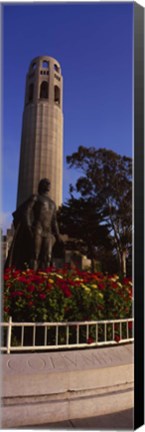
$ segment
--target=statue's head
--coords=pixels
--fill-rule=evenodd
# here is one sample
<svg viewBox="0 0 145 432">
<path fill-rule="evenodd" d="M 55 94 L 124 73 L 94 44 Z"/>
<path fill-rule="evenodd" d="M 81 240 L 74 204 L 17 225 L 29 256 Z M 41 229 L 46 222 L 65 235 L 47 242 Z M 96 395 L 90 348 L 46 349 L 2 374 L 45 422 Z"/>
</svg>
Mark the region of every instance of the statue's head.
<svg viewBox="0 0 145 432">
<path fill-rule="evenodd" d="M 50 183 L 49 179 L 45 178 L 43 179 L 41 179 L 38 186 L 38 193 L 39 193 L 41 194 L 50 190 Z"/>
</svg>

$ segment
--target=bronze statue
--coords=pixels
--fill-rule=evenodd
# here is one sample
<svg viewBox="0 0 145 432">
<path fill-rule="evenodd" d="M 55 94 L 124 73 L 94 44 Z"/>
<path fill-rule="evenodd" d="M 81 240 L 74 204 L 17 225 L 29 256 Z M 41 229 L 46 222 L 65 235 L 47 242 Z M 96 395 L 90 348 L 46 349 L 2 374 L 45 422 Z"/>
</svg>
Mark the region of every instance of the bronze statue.
<svg viewBox="0 0 145 432">
<path fill-rule="evenodd" d="M 50 188 L 50 181 L 45 178 L 40 181 L 38 187 L 38 194 L 32 196 L 26 201 L 13 213 L 15 232 L 14 238 L 11 246 L 5 266 L 6 267 L 14 266 L 20 269 L 24 268 L 26 264 L 35 270 L 39 268 L 44 269 L 48 267 L 51 264 L 52 250 L 56 238 L 57 242 L 63 243 L 60 237 L 56 214 L 56 205 L 50 198 L 48 195 Z"/>
</svg>

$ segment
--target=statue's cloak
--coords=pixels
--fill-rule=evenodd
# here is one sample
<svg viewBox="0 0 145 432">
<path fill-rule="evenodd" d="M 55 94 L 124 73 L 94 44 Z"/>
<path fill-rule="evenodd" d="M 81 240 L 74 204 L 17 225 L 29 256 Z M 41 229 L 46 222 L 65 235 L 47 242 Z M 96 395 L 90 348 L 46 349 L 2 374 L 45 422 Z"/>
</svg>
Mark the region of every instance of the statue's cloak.
<svg viewBox="0 0 145 432">
<path fill-rule="evenodd" d="M 34 196 L 25 201 L 20 207 L 19 205 L 18 209 L 12 214 L 13 216 L 13 222 L 15 230 L 14 236 L 8 253 L 8 256 L 5 263 L 5 268 L 11 267 L 13 266 L 18 269 L 25 269 L 27 264 L 28 266 L 32 257 L 32 236 L 31 236 L 25 221 L 25 216 L 28 206 L 33 198 Z"/>
</svg>

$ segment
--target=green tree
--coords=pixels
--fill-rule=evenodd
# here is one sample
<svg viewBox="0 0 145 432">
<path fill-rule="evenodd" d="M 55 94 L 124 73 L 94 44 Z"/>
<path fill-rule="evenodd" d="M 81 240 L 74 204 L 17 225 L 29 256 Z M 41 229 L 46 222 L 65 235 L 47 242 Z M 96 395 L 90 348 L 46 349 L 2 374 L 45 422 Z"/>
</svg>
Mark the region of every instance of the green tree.
<svg viewBox="0 0 145 432">
<path fill-rule="evenodd" d="M 77 168 L 82 175 L 78 179 L 75 185 L 70 185 L 71 200 L 78 192 L 79 200 L 81 198 L 90 204 L 92 201 L 96 210 L 96 214 L 99 219 L 99 224 L 101 223 L 109 230 L 112 240 L 113 248 L 117 255 L 120 271 L 126 272 L 126 259 L 128 251 L 132 243 L 132 159 L 128 157 L 119 155 L 111 150 L 90 148 L 79 146 L 78 151 L 67 157 L 67 162 L 70 168 Z M 88 230 L 91 229 L 91 216 L 88 225 Z M 102 236 L 102 246 L 104 241 Z M 96 218 L 96 227 L 98 221 Z"/>
<path fill-rule="evenodd" d="M 108 233 L 109 234 L 107 226 L 101 224 L 101 219 L 100 212 L 96 207 L 95 201 L 91 198 L 84 199 L 83 197 L 79 197 L 78 199 L 73 196 L 71 196 L 66 205 L 64 205 L 59 209 L 58 214 L 58 220 L 61 232 L 61 233 L 65 234 L 67 233 L 69 237 L 68 245 L 70 249 L 77 250 L 91 259 L 92 271 L 94 271 L 95 265 L 95 259 L 100 259 L 100 254 L 103 254 L 105 248 L 111 248 L 111 244 Z"/>
</svg>

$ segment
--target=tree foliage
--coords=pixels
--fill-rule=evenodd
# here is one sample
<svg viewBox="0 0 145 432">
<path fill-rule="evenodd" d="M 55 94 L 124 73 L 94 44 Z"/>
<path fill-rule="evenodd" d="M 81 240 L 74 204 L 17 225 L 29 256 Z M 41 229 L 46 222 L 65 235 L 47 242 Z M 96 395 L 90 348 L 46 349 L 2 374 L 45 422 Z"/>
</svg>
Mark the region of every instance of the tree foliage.
<svg viewBox="0 0 145 432">
<path fill-rule="evenodd" d="M 94 200 L 91 198 L 84 199 L 83 197 L 78 198 L 78 199 L 72 196 L 68 201 L 66 205 L 63 205 L 60 209 L 58 213 L 58 219 L 61 233 L 68 233 L 69 239 L 68 246 L 72 249 L 77 250 L 83 254 L 88 256 L 91 260 L 92 264 L 92 269 L 94 272 L 94 259 L 100 257 L 100 251 L 103 252 L 104 248 L 111 248 L 110 240 L 108 234 L 109 234 L 107 226 L 101 224 L 100 214 L 95 205 Z"/>
<path fill-rule="evenodd" d="M 75 185 L 70 185 L 70 195 L 71 197 L 66 206 L 62 206 L 61 215 L 64 221 L 66 214 L 70 221 L 66 224 L 68 234 L 72 233 L 75 238 L 83 238 L 84 243 L 88 238 L 88 243 L 93 243 L 96 247 L 102 244 L 105 248 L 110 247 L 110 243 L 106 244 L 106 239 L 108 242 L 108 233 L 110 233 L 112 244 L 112 250 L 116 251 L 119 263 L 120 270 L 123 270 L 123 261 L 132 242 L 132 159 L 128 157 L 119 155 L 111 150 L 103 149 L 88 148 L 80 146 L 78 151 L 67 157 L 67 162 L 70 168 L 76 168 L 81 174 Z"/>
</svg>

